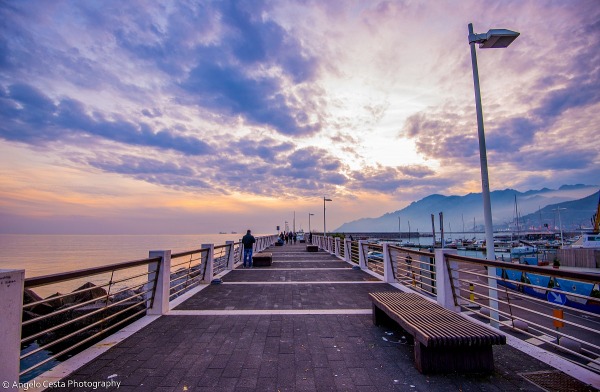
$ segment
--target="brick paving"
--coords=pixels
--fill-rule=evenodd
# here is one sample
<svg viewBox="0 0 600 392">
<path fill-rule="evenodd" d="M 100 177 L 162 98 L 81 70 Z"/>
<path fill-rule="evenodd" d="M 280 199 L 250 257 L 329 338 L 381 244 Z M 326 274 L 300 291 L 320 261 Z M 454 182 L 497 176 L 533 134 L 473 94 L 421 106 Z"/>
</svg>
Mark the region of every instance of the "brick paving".
<svg viewBox="0 0 600 392">
<path fill-rule="evenodd" d="M 508 346 L 494 346 L 496 370 L 493 374 L 481 375 L 448 374 L 422 376 L 413 365 L 414 348 L 406 342 L 400 329 L 374 326 L 370 314 L 349 314 L 352 309 L 370 309 L 369 291 L 396 290 L 391 285 L 371 282 L 371 276 L 361 271 L 316 271 L 314 265 L 339 265 L 346 269 L 349 265 L 322 252 L 310 255 L 311 262 L 305 262 L 304 244 L 273 248 L 275 261 L 294 256 L 298 271 L 276 270 L 272 268 L 258 268 L 232 272 L 222 278 L 225 283 L 208 287 L 183 303 L 168 315 L 160 318 L 73 373 L 62 381 L 119 381 L 121 386 L 101 390 L 136 391 L 465 391 L 542 391 L 521 377 L 518 373 L 552 370 L 549 366 Z M 297 314 L 177 315 L 178 310 L 207 310 L 264 310 L 293 309 L 304 311 L 335 308 L 343 314 Z M 96 390 L 91 387 L 62 388 L 74 391 Z"/>
</svg>

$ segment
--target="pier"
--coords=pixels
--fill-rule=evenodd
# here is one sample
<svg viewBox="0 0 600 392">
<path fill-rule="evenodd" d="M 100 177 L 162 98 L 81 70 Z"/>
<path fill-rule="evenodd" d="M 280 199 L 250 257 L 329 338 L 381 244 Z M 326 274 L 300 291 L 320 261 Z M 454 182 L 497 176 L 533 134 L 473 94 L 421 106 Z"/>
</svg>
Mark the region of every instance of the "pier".
<svg viewBox="0 0 600 392">
<path fill-rule="evenodd" d="M 230 268 L 218 268 L 197 287 L 170 301 L 155 299 L 163 309 L 159 312 L 150 311 L 144 317 L 31 381 L 29 390 L 42 390 L 51 383 L 68 391 L 93 391 L 102 382 L 102 390 L 123 391 L 365 391 L 495 391 L 508 390 L 537 391 L 568 386 L 574 390 L 594 390 L 588 383 L 598 382 L 595 376 L 579 381 L 578 372 L 561 371 L 510 344 L 493 347 L 495 370 L 489 374 L 421 374 L 414 366 L 414 348 L 405 332 L 394 326 L 374 326 L 369 292 L 412 291 L 410 279 L 403 283 L 404 270 L 399 261 L 393 271 L 395 279 L 390 279 L 390 268 L 371 268 L 373 263 L 362 251 L 356 261 L 351 253 L 357 245 L 340 246 L 340 240 L 318 237 L 319 252 L 307 252 L 306 244 L 276 246 L 264 245 L 264 252 L 272 253 L 272 265 L 264 267 L 244 268 L 230 256 L 216 256 L 214 247 L 206 247 L 214 260 L 222 259 Z M 414 261 L 430 255 L 414 252 Z M 438 281 L 437 297 L 441 297 L 443 288 Z"/>
</svg>

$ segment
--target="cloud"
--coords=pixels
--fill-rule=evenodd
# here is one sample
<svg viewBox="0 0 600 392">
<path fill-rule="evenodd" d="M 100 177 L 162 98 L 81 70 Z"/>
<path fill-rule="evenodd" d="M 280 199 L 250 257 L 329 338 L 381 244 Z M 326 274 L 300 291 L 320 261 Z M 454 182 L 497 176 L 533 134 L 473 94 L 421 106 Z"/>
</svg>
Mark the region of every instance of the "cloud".
<svg viewBox="0 0 600 392">
<path fill-rule="evenodd" d="M 116 149 L 112 154 L 102 153 L 71 155 L 71 160 L 80 164 L 85 164 L 109 173 L 115 173 L 165 187 L 176 189 L 185 189 L 192 192 L 214 192 L 222 194 L 243 193 L 247 192 L 270 197 L 297 197 L 312 196 L 316 193 L 328 192 L 333 194 L 336 186 L 346 185 L 350 179 L 343 173 L 346 169 L 338 159 L 329 155 L 325 150 L 314 148 L 291 149 L 287 144 L 274 145 L 281 150 L 274 163 L 261 159 L 240 159 L 240 153 L 236 152 L 236 148 L 243 150 L 244 143 L 240 142 L 233 149 L 226 147 L 221 151 L 217 151 L 213 154 L 193 157 L 182 156 L 174 153 L 165 155 L 161 158 L 150 158 L 132 155 L 124 150 Z"/>
<path fill-rule="evenodd" d="M 107 172 L 122 174 L 129 176 L 136 179 L 176 189 L 213 189 L 211 185 L 202 179 L 191 167 L 171 162 L 164 162 L 154 159 L 137 157 L 126 155 L 120 156 L 107 156 L 94 158 L 87 161 L 89 165 Z"/>
<path fill-rule="evenodd" d="M 236 151 L 236 155 L 240 154 L 246 157 L 257 157 L 268 163 L 276 163 L 280 162 L 279 157 L 280 153 L 286 152 L 292 150 L 295 146 L 289 142 L 281 142 L 275 139 L 268 137 L 261 137 L 253 135 L 249 135 L 240 139 L 237 141 L 232 141 L 229 147 Z"/>
<path fill-rule="evenodd" d="M 454 107 L 449 108 L 443 107 L 438 111 L 430 110 L 426 112 L 419 112 L 407 118 L 399 135 L 401 137 L 407 137 L 415 140 L 418 152 L 429 158 L 452 161 L 468 159 L 475 157 L 478 151 L 477 147 L 476 134 L 472 133 L 473 128 L 465 117 Z"/>
<path fill-rule="evenodd" d="M 191 95 L 190 99 L 198 105 L 228 116 L 242 116 L 249 124 L 269 126 L 278 132 L 286 135 L 307 136 L 320 130 L 320 125 L 307 116 L 305 106 L 311 106 L 309 95 L 299 92 L 303 89 L 308 89 L 316 96 L 316 90 L 306 84 L 314 81 L 318 67 L 316 59 L 308 55 L 299 40 L 291 35 L 273 20 L 262 17 L 259 11 L 265 5 L 260 2 L 255 3 L 229 2 L 219 2 L 220 7 L 216 10 L 220 17 L 222 35 L 217 44 L 199 45 L 195 48 L 196 63 L 179 85 Z"/>
<path fill-rule="evenodd" d="M 6 94 L 2 97 L 5 109 L 0 112 L 2 123 L 0 127 L 0 136 L 6 140 L 17 141 L 37 145 L 45 144 L 51 141 L 58 142 L 61 138 L 78 134 L 95 136 L 116 142 L 134 146 L 143 146 L 161 149 L 171 149 L 185 154 L 200 155 L 209 153 L 212 149 L 205 141 L 189 136 L 179 135 L 169 129 L 155 130 L 148 123 L 141 122 L 137 123 L 124 119 L 118 114 L 113 114 L 113 118 L 108 118 L 103 114 L 97 112 L 90 114 L 82 103 L 73 99 L 65 98 L 55 103 L 36 88 L 25 84 L 9 85 Z"/>
<path fill-rule="evenodd" d="M 406 166 L 402 166 L 398 168 L 402 173 L 408 176 L 418 178 L 422 178 L 436 174 L 433 170 L 426 166 L 422 165 L 408 165 Z"/>
<path fill-rule="evenodd" d="M 536 134 L 540 129 L 540 123 L 524 117 L 517 117 L 504 120 L 500 125 L 493 127 L 494 131 L 486 134 L 486 146 L 489 151 L 495 151 L 499 153 L 508 153 L 517 151 L 525 145 L 528 145 L 533 142 Z"/>
</svg>

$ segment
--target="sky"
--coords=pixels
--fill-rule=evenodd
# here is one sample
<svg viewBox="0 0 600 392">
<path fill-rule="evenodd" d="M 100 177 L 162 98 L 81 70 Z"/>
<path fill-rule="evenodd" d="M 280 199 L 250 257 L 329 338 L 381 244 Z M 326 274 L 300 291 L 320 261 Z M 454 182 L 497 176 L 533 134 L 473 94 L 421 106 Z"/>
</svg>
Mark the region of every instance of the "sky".
<svg viewBox="0 0 600 392">
<path fill-rule="evenodd" d="M 597 184 L 600 178 L 600 4 L 597 0 L 437 1 L 119 1 L 8 0 L 0 2 L 0 233 L 131 234 L 216 233 L 251 229 L 256 233 L 273 233 L 278 225 L 300 228 L 313 230 L 323 230 L 323 197 L 333 199 L 325 206 L 328 231 L 348 221 L 392 212 L 431 194 L 458 195 L 482 191 L 472 71 L 467 25 L 473 23 L 476 34 L 503 27 L 522 34 L 507 49 L 477 49 L 485 126 L 491 190 L 511 188 L 523 191 L 578 183 Z"/>
</svg>

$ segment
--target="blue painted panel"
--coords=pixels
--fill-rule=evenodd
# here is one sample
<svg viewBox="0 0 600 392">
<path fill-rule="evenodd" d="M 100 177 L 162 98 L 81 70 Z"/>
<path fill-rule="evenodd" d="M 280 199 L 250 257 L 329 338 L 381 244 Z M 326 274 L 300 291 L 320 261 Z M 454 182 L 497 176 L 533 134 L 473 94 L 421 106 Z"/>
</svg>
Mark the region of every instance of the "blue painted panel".
<svg viewBox="0 0 600 392">
<path fill-rule="evenodd" d="M 539 275 L 530 273 L 526 273 L 526 277 L 530 280 L 531 284 L 545 288 L 547 288 L 550 281 L 550 277 L 545 275 Z"/>
<path fill-rule="evenodd" d="M 594 285 L 593 283 L 580 282 L 561 278 L 555 278 L 555 282 L 557 283 L 557 288 L 568 293 L 576 293 L 581 295 L 590 296 L 593 289 Z"/>
<path fill-rule="evenodd" d="M 508 279 L 510 280 L 517 281 L 521 281 L 522 273 L 522 271 L 513 270 L 509 270 L 507 269 L 506 271 Z"/>
</svg>

